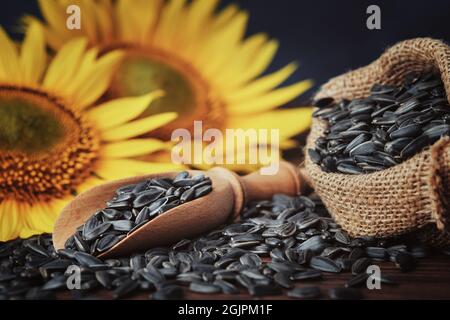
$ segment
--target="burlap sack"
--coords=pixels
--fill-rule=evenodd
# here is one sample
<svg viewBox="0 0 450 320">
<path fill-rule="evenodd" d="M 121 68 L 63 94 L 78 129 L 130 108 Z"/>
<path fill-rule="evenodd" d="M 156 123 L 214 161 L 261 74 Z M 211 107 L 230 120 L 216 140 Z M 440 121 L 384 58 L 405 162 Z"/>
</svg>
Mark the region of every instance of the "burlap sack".
<svg viewBox="0 0 450 320">
<path fill-rule="evenodd" d="M 450 138 L 443 138 L 432 146 L 405 162 L 389 169 L 374 173 L 359 175 L 348 175 L 323 172 L 317 164 L 313 164 L 306 151 L 305 167 L 312 185 L 339 224 L 352 236 L 375 236 L 385 238 L 413 232 L 432 245 L 437 246 L 450 244 L 449 220 L 450 180 Z M 432 69 L 440 73 L 450 102 L 450 47 L 440 41 L 427 38 L 418 38 L 399 43 L 386 51 L 378 60 L 367 66 L 334 78 L 321 87 L 315 98 L 332 97 L 338 101 L 343 98 L 352 99 L 366 97 L 374 83 L 398 85 L 402 83 L 405 75 L 413 71 L 423 71 Z M 322 121 L 314 118 L 311 132 L 307 141 L 307 148 L 314 148 L 315 140 L 322 135 L 326 124 Z"/>
</svg>

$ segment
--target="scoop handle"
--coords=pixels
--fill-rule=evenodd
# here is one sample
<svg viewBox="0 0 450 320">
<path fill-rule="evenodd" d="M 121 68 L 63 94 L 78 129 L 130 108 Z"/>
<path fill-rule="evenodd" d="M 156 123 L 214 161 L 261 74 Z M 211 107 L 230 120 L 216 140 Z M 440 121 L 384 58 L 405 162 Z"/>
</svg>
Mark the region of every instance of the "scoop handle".
<svg viewBox="0 0 450 320">
<path fill-rule="evenodd" d="M 280 161 L 278 172 L 272 175 L 263 175 L 260 170 L 239 178 L 244 194 L 244 203 L 248 203 L 252 201 L 258 200 L 271 199 L 274 194 L 281 193 L 293 196 L 297 194 L 301 191 L 301 182 L 299 178 L 299 175 L 294 165 L 284 161 Z"/>
</svg>

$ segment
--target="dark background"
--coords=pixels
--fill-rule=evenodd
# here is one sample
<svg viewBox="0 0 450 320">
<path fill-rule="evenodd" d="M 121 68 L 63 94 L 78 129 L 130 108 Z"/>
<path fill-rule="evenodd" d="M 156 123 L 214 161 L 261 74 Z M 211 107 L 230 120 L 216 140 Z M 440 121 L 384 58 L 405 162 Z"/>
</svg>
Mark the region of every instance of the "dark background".
<svg viewBox="0 0 450 320">
<path fill-rule="evenodd" d="M 300 68 L 289 82 L 307 78 L 315 80 L 316 87 L 331 77 L 367 64 L 373 60 L 392 44 L 404 39 L 427 36 L 450 41 L 450 0 L 425 0 L 419 1 L 397 0 L 374 1 L 358 0 L 312 0 L 308 1 L 298 0 L 224 0 L 222 4 L 237 3 L 251 13 L 249 29 L 249 34 L 264 31 L 280 41 L 280 49 L 272 66 L 272 70 L 283 66 L 293 60 L 300 61 Z M 39 14 L 35 0 L 6 0 L 0 7 L 0 24 L 17 36 L 17 20 L 24 12 Z M 381 7 L 382 30 L 367 30 L 366 25 L 366 8 L 374 3 Z M 311 89 L 309 96 L 315 91 Z"/>
</svg>

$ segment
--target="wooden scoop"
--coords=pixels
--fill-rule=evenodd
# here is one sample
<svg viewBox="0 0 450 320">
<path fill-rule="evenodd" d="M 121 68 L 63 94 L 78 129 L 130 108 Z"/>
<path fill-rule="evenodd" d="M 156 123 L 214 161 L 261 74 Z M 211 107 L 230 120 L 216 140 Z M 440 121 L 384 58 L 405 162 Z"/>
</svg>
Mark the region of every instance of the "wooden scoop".
<svg viewBox="0 0 450 320">
<path fill-rule="evenodd" d="M 217 167 L 203 173 L 211 178 L 213 190 L 206 196 L 185 203 L 167 211 L 145 224 L 140 228 L 122 240 L 113 247 L 99 256 L 103 258 L 124 255 L 154 247 L 172 244 L 184 238 L 190 238 L 213 229 L 237 218 L 242 208 L 250 201 L 269 199 L 276 193 L 295 195 L 300 192 L 300 180 L 294 166 L 286 162 L 281 162 L 278 174 L 265 176 L 257 172 L 241 177 L 226 169 Z M 174 178 L 178 172 L 156 174 L 140 176 L 107 183 L 93 188 L 79 195 L 63 209 L 55 224 L 53 235 L 53 240 L 56 250 L 63 249 L 66 241 L 76 230 L 80 226 L 97 211 L 105 208 L 105 203 L 113 197 L 118 188 L 153 178 L 166 177 Z M 188 172 L 192 175 L 203 172 L 192 170 Z"/>
</svg>

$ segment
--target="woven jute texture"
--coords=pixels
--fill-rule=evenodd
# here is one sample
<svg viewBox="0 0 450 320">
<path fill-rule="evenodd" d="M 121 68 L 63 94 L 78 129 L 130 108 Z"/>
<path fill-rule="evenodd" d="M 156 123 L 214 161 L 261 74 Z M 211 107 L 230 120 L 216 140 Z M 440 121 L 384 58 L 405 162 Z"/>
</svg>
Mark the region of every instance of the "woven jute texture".
<svg viewBox="0 0 450 320">
<path fill-rule="evenodd" d="M 433 145 L 405 162 L 385 170 L 369 174 L 351 175 L 323 172 L 319 166 L 313 163 L 306 151 L 305 168 L 312 185 L 338 223 L 352 236 L 374 236 L 385 238 L 405 234 L 414 233 L 433 246 L 450 245 L 449 219 L 450 183 L 450 138 L 446 137 L 441 139 Z M 332 97 L 338 101 L 344 98 L 351 100 L 368 96 L 371 88 L 376 83 L 398 85 L 402 84 L 406 75 L 412 72 L 431 71 L 439 72 L 445 85 L 447 96 L 450 102 L 450 47 L 440 41 L 427 38 L 418 38 L 399 43 L 389 49 L 374 62 L 367 66 L 347 73 L 332 79 L 321 87 L 315 98 Z M 312 129 L 307 141 L 307 148 L 314 148 L 315 140 L 323 135 L 326 125 L 322 120 L 313 119 Z"/>
</svg>

